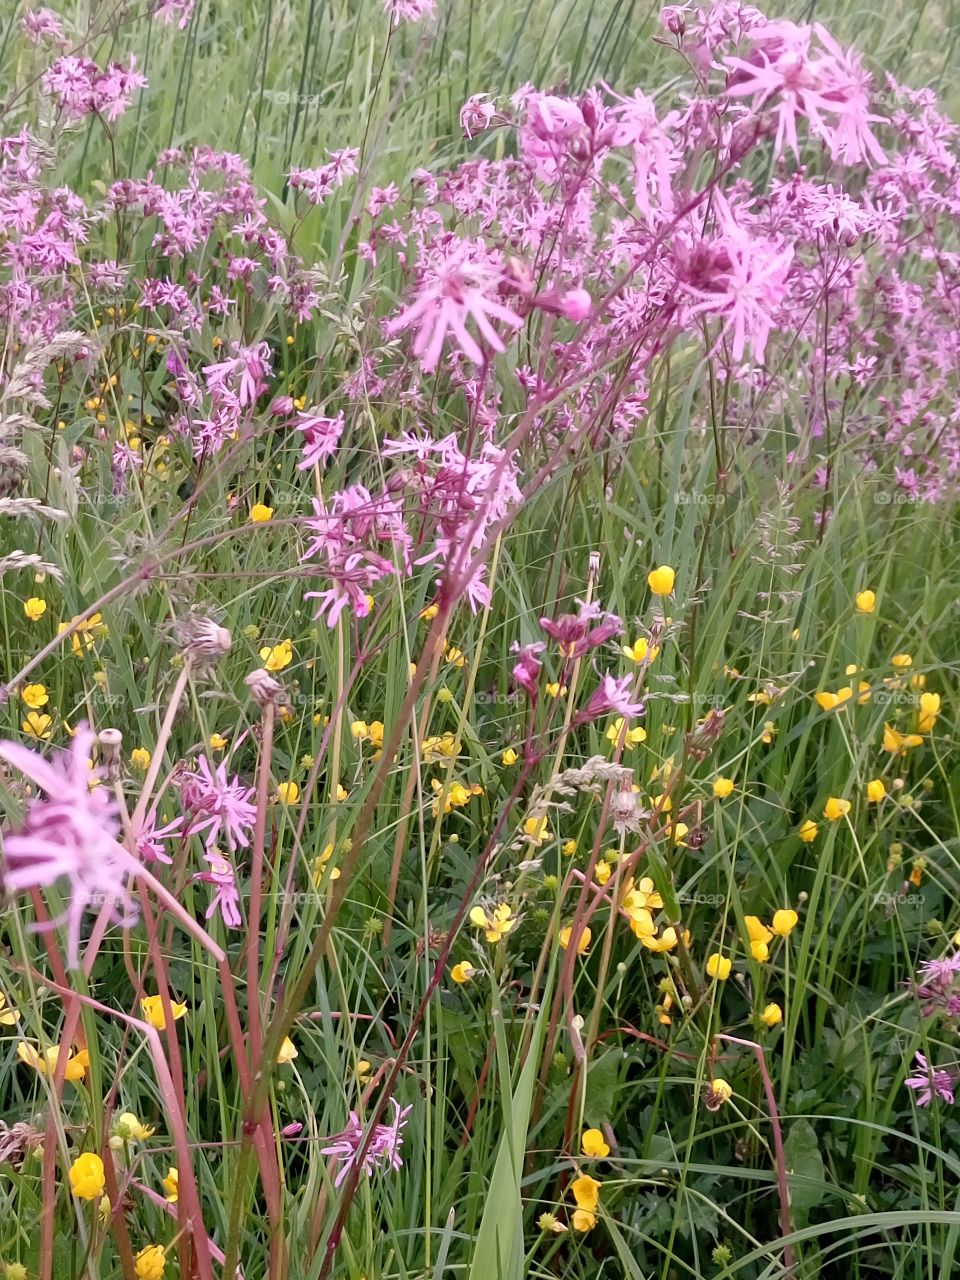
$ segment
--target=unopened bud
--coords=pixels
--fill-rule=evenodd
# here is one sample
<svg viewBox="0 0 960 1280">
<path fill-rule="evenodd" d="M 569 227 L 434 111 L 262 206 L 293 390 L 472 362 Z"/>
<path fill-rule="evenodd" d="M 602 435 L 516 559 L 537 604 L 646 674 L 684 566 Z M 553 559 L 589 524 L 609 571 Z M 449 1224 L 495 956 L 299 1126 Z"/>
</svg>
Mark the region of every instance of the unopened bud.
<svg viewBox="0 0 960 1280">
<path fill-rule="evenodd" d="M 120 778 L 122 770 L 122 762 L 121 753 L 123 734 L 117 729 L 108 728 L 98 732 L 97 739 L 99 750 L 99 764 L 106 780 L 113 782 Z"/>
</svg>

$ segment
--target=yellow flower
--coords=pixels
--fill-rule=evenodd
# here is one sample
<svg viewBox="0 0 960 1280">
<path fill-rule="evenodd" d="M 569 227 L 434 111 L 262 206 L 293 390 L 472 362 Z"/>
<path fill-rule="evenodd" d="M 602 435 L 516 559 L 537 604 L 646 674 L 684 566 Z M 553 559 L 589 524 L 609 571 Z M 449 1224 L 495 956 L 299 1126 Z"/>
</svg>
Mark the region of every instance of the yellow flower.
<svg viewBox="0 0 960 1280">
<path fill-rule="evenodd" d="M 143 1125 L 136 1115 L 130 1112 L 125 1112 L 117 1116 L 114 1122 L 114 1131 L 117 1137 L 124 1141 L 132 1141 L 145 1142 L 156 1133 L 156 1128 Z"/>
<path fill-rule="evenodd" d="M 451 979 L 460 986 L 468 983 L 476 971 L 472 966 L 464 962 L 460 962 L 452 966 L 450 973 Z"/>
<path fill-rule="evenodd" d="M 726 979 L 729 975 L 732 969 L 732 962 L 730 958 L 722 955 L 722 953 L 716 952 L 709 956 L 706 963 L 706 972 L 710 977 L 721 981 Z"/>
<path fill-rule="evenodd" d="M 772 939 L 773 933 L 755 916 L 745 916 L 744 921 L 748 936 L 751 954 L 754 960 L 760 963 L 765 963 L 770 953 L 768 945 Z"/>
<path fill-rule="evenodd" d="M 356 1075 L 358 1082 L 362 1084 L 367 1082 L 370 1078 L 372 1074 L 372 1063 L 365 1059 L 358 1059 L 356 1066 Z"/>
<path fill-rule="evenodd" d="M 791 909 L 779 909 L 774 914 L 771 926 L 774 933 L 781 937 L 787 938 L 797 924 L 799 919 L 797 912 Z"/>
<path fill-rule="evenodd" d="M 561 847 L 561 851 L 563 855 L 569 857 L 574 855 L 577 851 L 577 841 L 570 839 L 564 841 Z"/>
<path fill-rule="evenodd" d="M 298 1055 L 298 1051 L 291 1039 L 285 1036 L 277 1052 L 276 1059 L 277 1064 L 281 1065 L 291 1063 Z"/>
<path fill-rule="evenodd" d="M 179 1176 L 177 1167 L 168 1167 L 168 1172 L 166 1176 L 162 1181 L 162 1185 L 166 1193 L 165 1199 L 170 1203 L 177 1203 L 179 1194 Z"/>
<path fill-rule="evenodd" d="M 585 954 L 590 944 L 592 937 L 592 932 L 589 927 L 583 926 L 580 931 L 577 943 L 577 952 L 581 955 Z M 569 947 L 572 935 L 572 926 L 565 926 L 560 930 L 558 938 L 560 947 L 565 950 Z"/>
<path fill-rule="evenodd" d="M 766 1005 L 761 1015 L 761 1021 L 768 1027 L 772 1027 L 782 1022 L 783 1016 L 781 1007 L 776 1003 L 772 1002 Z"/>
<path fill-rule="evenodd" d="M 146 748 L 138 747 L 132 750 L 130 757 L 131 766 L 143 772 L 149 767 L 151 759 L 151 754 Z"/>
<path fill-rule="evenodd" d="M 840 689 L 835 693 L 829 691 L 819 692 L 814 695 L 815 700 L 822 710 L 830 711 L 844 704 L 852 698 L 853 690 L 851 686 L 847 686 Z"/>
<path fill-rule="evenodd" d="M 729 796 L 734 790 L 734 782 L 731 778 L 720 776 L 715 779 L 713 785 L 713 793 L 715 797 L 723 799 Z"/>
<path fill-rule="evenodd" d="M 365 721 L 359 720 L 351 722 L 350 728 L 351 736 L 356 740 L 364 740 L 369 735 L 369 730 Z"/>
<path fill-rule="evenodd" d="M 523 824 L 523 832 L 533 844 L 540 845 L 550 835 L 547 816 L 542 817 L 528 817 Z"/>
<path fill-rule="evenodd" d="M 86 651 L 90 650 L 94 643 L 94 633 L 99 636 L 107 635 L 107 628 L 102 622 L 102 617 L 101 613 L 95 613 L 78 624 L 76 615 L 69 623 L 61 622 L 58 626 L 58 635 L 67 630 L 68 626 L 76 624 L 76 629 L 71 636 L 71 643 L 74 654 L 79 657 Z"/>
<path fill-rule="evenodd" d="M 895 753 L 904 754 L 910 749 L 922 745 L 924 739 L 918 734 L 901 734 L 889 724 L 885 722 L 883 733 L 882 745 L 884 750 Z"/>
<path fill-rule="evenodd" d="M 328 843 L 322 852 L 314 861 L 312 872 L 312 876 L 315 886 L 319 887 L 323 879 L 325 871 L 334 851 L 334 843 Z M 337 880 L 341 874 L 339 867 L 334 866 L 329 869 L 329 880 Z"/>
<path fill-rule="evenodd" d="M 918 727 L 919 733 L 929 733 L 934 729 L 937 718 L 941 711 L 941 694 L 933 692 L 923 692 L 920 696 L 920 709 Z"/>
<path fill-rule="evenodd" d="M 594 878 L 597 883 L 602 886 L 608 882 L 612 873 L 610 865 L 606 860 L 601 860 L 597 862 L 594 871 Z"/>
<path fill-rule="evenodd" d="M 867 800 L 873 803 L 878 803 L 883 800 L 886 794 L 886 790 L 884 782 L 879 778 L 868 781 L 866 788 Z"/>
<path fill-rule="evenodd" d="M 164 1247 L 158 1244 L 152 1244 L 139 1251 L 135 1258 L 135 1273 L 139 1280 L 162 1280 L 165 1269 L 166 1253 Z"/>
<path fill-rule="evenodd" d="M 901 670 L 907 669 L 911 666 L 913 661 L 912 656 L 908 653 L 899 653 L 892 656 L 891 663 L 896 669 Z"/>
<path fill-rule="evenodd" d="M 105 1170 L 101 1157 L 93 1153 L 82 1153 L 72 1164 L 69 1171 L 69 1178 L 72 1194 L 77 1198 L 89 1200 L 98 1199 L 105 1191 Z"/>
<path fill-rule="evenodd" d="M 518 919 L 507 904 L 498 904 L 489 915 L 483 908 L 478 906 L 473 908 L 470 913 L 469 918 L 474 927 L 485 930 L 486 941 L 491 944 L 498 943 L 517 926 Z"/>
<path fill-rule="evenodd" d="M 22 730 L 29 736 L 41 741 L 49 740 L 51 736 L 52 716 L 35 712 L 31 712 L 22 722 Z"/>
<path fill-rule="evenodd" d="M 768 746 L 772 743 L 776 735 L 777 730 L 775 722 L 771 721 L 765 721 L 763 727 L 763 731 L 761 735 L 761 741 Z"/>
<path fill-rule="evenodd" d="M 872 590 L 866 589 L 856 594 L 855 599 L 856 608 L 859 613 L 866 614 L 870 614 L 874 612 L 876 603 L 876 595 Z"/>
<path fill-rule="evenodd" d="M 269 522 L 272 518 L 274 513 L 274 509 L 262 503 L 255 503 L 250 510 L 250 518 L 253 523 L 264 523 Z"/>
<path fill-rule="evenodd" d="M 6 997 L 0 991 L 0 1025 L 9 1026 L 15 1025 L 19 1016 L 19 1009 L 7 1005 Z"/>
<path fill-rule="evenodd" d="M 51 1046 L 41 1055 L 34 1046 L 22 1041 L 17 1044 L 17 1054 L 21 1061 L 37 1070 L 41 1074 L 53 1077 L 58 1066 L 60 1046 Z M 90 1061 L 88 1051 L 84 1049 L 73 1055 L 68 1052 L 64 1076 L 65 1080 L 73 1082 L 83 1079 Z"/>
<path fill-rule="evenodd" d="M 708 1087 L 705 1101 L 709 1110 L 717 1110 L 733 1097 L 733 1089 L 723 1078 L 713 1078 Z"/>
<path fill-rule="evenodd" d="M 288 638 L 274 646 L 265 646 L 260 649 L 259 654 L 266 670 L 270 672 L 279 672 L 289 665 L 293 658 L 292 643 Z"/>
<path fill-rule="evenodd" d="M 610 1147 L 606 1142 L 600 1129 L 591 1128 L 584 1131 L 581 1136 L 581 1149 L 584 1155 L 593 1158 L 606 1158 L 610 1153 Z"/>
<path fill-rule="evenodd" d="M 663 953 L 671 951 L 678 946 L 680 940 L 674 926 L 668 926 L 659 937 L 638 935 L 643 946 L 654 953 Z M 689 946 L 690 934 L 687 929 L 684 933 L 684 944 Z M 635 927 L 633 932 L 637 933 Z"/>
<path fill-rule="evenodd" d="M 23 608 L 27 618 L 32 621 L 37 621 L 43 616 L 47 609 L 47 604 L 42 598 L 36 597 L 32 597 L 24 601 Z"/>
<path fill-rule="evenodd" d="M 829 797 L 824 808 L 824 817 L 831 821 L 835 821 L 845 816 L 850 812 L 851 806 L 851 801 L 835 797 Z"/>
<path fill-rule="evenodd" d="M 645 730 L 640 726 L 636 726 L 627 730 L 623 737 L 624 746 L 636 746 L 646 741 L 647 735 Z M 614 743 L 619 742 L 624 723 L 624 717 L 617 717 L 607 729 L 605 735 L 608 740 Z"/>
<path fill-rule="evenodd" d="M 166 1029 L 166 1021 L 161 994 L 144 997 L 140 1003 L 145 1020 L 156 1029 L 161 1031 Z M 185 1016 L 188 1007 L 186 1003 L 179 1003 L 171 999 L 170 1006 L 174 1021 L 178 1020 Z"/>
<path fill-rule="evenodd" d="M 462 650 L 454 646 L 447 646 L 445 653 L 446 661 L 458 669 L 462 669 L 466 664 L 466 658 Z"/>
<path fill-rule="evenodd" d="M 20 698 L 29 709 L 38 710 L 47 705 L 50 700 L 44 684 L 31 684 L 24 687 L 20 694 Z"/>
<path fill-rule="evenodd" d="M 595 1227 L 596 1223 L 596 1214 L 590 1211 L 577 1208 L 572 1215 L 572 1224 L 575 1230 L 582 1233 L 586 1233 Z"/>
<path fill-rule="evenodd" d="M 219 733 L 210 734 L 209 743 L 210 748 L 217 751 L 224 750 L 228 744 L 228 739 Z"/>
<path fill-rule="evenodd" d="M 599 1204 L 599 1194 L 602 1183 L 586 1174 L 580 1174 L 569 1186 L 579 1209 L 593 1215 Z"/>
<path fill-rule="evenodd" d="M 558 682 L 548 682 L 545 686 L 545 690 L 548 696 L 555 698 L 565 696 L 568 690 L 566 685 L 562 685 Z"/>
<path fill-rule="evenodd" d="M 508 767 L 514 765 L 517 761 L 519 757 L 515 749 L 511 748 L 506 748 L 501 757 L 503 765 Z"/>
<path fill-rule="evenodd" d="M 801 825 L 798 830 L 799 838 L 805 843 L 810 843 L 817 838 L 819 829 L 817 823 L 811 819 L 807 819 Z"/>
<path fill-rule="evenodd" d="M 653 594 L 659 596 L 669 595 L 673 590 L 675 582 L 675 572 L 673 568 L 663 564 L 650 572 L 647 578 L 648 586 Z"/>
<path fill-rule="evenodd" d="M 290 805 L 294 804 L 298 801 L 300 794 L 300 789 L 297 783 L 291 780 L 279 783 L 277 787 L 277 798 L 281 803 Z"/>
<path fill-rule="evenodd" d="M 459 754 L 462 745 L 452 732 L 447 731 L 441 735 L 426 736 L 421 745 L 421 753 L 424 760 L 428 762 L 444 759 L 452 759 Z"/>
<path fill-rule="evenodd" d="M 630 660 L 637 663 L 643 662 L 649 657 L 650 662 L 655 660 L 660 651 L 659 646 L 650 646 L 646 638 L 640 637 L 631 645 L 621 646 L 622 653 Z"/>
</svg>

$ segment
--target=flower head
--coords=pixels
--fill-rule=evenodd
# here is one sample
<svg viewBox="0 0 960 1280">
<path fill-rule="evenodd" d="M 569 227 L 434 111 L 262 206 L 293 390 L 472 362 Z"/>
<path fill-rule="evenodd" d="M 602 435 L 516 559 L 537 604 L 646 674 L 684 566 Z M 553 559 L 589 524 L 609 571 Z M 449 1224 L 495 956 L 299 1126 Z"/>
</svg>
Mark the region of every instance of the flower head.
<svg viewBox="0 0 960 1280">
<path fill-rule="evenodd" d="M 93 1153 L 82 1153 L 72 1164 L 69 1171 L 69 1178 L 72 1194 L 77 1198 L 90 1200 L 97 1199 L 103 1195 L 105 1187 L 105 1173 L 103 1161 L 100 1156 Z"/>
<path fill-rule="evenodd" d="M 22 826 L 3 837 L 4 877 L 8 890 L 15 894 L 51 886 L 61 878 L 69 881 L 69 903 L 62 916 L 50 925 L 67 924 L 67 962 L 74 967 L 78 963 L 81 919 L 87 908 L 108 908 L 114 921 L 128 926 L 137 919 L 137 909 L 128 889 L 128 882 L 140 864 L 118 841 L 120 822 L 116 801 L 106 788 L 89 786 L 100 776 L 90 765 L 94 736 L 86 726 L 80 726 L 67 750 L 51 761 L 13 742 L 0 742 L 0 758 L 28 778 L 43 792 L 29 804 Z"/>
</svg>

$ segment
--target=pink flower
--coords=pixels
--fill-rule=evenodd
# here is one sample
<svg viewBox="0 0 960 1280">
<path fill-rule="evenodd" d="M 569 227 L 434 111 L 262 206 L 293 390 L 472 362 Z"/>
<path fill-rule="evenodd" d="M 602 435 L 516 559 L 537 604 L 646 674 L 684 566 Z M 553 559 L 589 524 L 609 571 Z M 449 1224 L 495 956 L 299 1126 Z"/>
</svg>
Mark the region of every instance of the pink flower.
<svg viewBox="0 0 960 1280">
<path fill-rule="evenodd" d="M 466 138 L 471 139 L 490 126 L 497 114 L 495 104 L 489 100 L 492 95 L 486 94 L 474 94 L 464 103 L 460 111 L 460 125 Z"/>
<path fill-rule="evenodd" d="M 252 800 L 254 789 L 242 784 L 237 776 L 228 782 L 226 760 L 213 771 L 206 757 L 200 756 L 197 771 L 184 773 L 181 785 L 182 802 L 191 815 L 188 830 L 189 835 L 206 832 L 206 845 L 209 853 L 220 841 L 225 841 L 231 850 L 249 845 L 248 833 L 253 827 L 256 816 L 256 807 Z"/>
<path fill-rule="evenodd" d="M 557 644 L 564 658 L 579 658 L 594 648 L 598 647 L 620 633 L 622 629 L 621 620 L 612 614 L 604 615 L 598 603 L 582 604 L 579 613 L 563 615 L 557 621 L 541 617 L 540 626 Z"/>
<path fill-rule="evenodd" d="M 13 895 L 48 887 L 63 879 L 69 882 L 69 903 L 63 915 L 51 922 L 51 927 L 67 923 L 67 963 L 71 968 L 78 965 L 82 915 L 87 909 L 109 907 L 112 920 L 125 926 L 135 921 L 138 913 L 127 884 L 140 867 L 137 861 L 118 841 L 121 827 L 117 804 L 108 787 L 98 786 L 99 772 L 90 768 L 94 735 L 85 724 L 79 727 L 68 749 L 51 761 L 17 743 L 0 742 L 0 758 L 26 777 L 44 793 L 29 803 L 23 823 L 17 831 L 3 833 L 3 882 Z"/>
<path fill-rule="evenodd" d="M 538 693 L 538 682 L 542 667 L 540 656 L 545 648 L 544 642 L 536 642 L 522 647 L 514 646 L 514 651 L 518 653 L 518 659 L 513 668 L 513 677 L 516 683 L 526 691 L 532 700 L 536 700 Z"/>
<path fill-rule="evenodd" d="M 633 700 L 632 695 L 633 675 L 628 675 L 618 678 L 605 675 L 585 706 L 576 716 L 576 723 L 586 723 L 612 713 L 627 717 L 641 715 L 644 710 L 644 704 Z"/>
<path fill-rule="evenodd" d="M 297 425 L 304 435 L 303 453 L 297 470 L 307 470 L 319 462 L 325 462 L 335 452 L 344 428 L 344 415 L 342 411 L 334 418 L 326 417 L 300 411 L 297 416 L 299 420 Z"/>
<path fill-rule="evenodd" d="M 436 0 L 382 0 L 384 9 L 390 17 L 392 25 L 395 26 L 404 21 L 415 22 L 432 15 L 435 10 Z"/>
<path fill-rule="evenodd" d="M 233 866 L 217 849 L 206 852 L 203 858 L 208 864 L 210 870 L 196 874 L 194 881 L 212 884 L 216 887 L 216 892 L 205 914 L 205 919 L 210 919 L 218 909 L 225 926 L 235 928 L 241 925 L 242 919 L 239 907 L 240 898 Z"/>
<path fill-rule="evenodd" d="M 930 1067 L 924 1055 L 917 1050 L 915 1057 L 919 1068 L 918 1074 L 905 1079 L 905 1085 L 917 1093 L 917 1105 L 922 1107 L 930 1104 L 935 1095 L 949 1103 L 954 1103 L 954 1087 L 958 1078 L 955 1072 L 949 1070 Z"/>
<path fill-rule="evenodd" d="M 505 344 L 491 323 L 491 318 L 517 330 L 524 323 L 517 315 L 491 295 L 503 278 L 503 272 L 491 262 L 485 253 L 482 258 L 468 243 L 452 241 L 437 259 L 427 264 L 422 271 L 419 291 L 414 301 L 397 316 L 387 322 L 385 328 L 387 335 L 392 336 L 411 326 L 418 328 L 412 349 L 425 372 L 435 371 L 447 333 L 452 332 L 464 354 L 476 364 L 484 363 L 483 351 L 466 326 L 467 319 L 471 318 L 493 351 L 503 353 Z"/>
<path fill-rule="evenodd" d="M 394 1098 L 390 1098 L 390 1104 L 393 1108 L 393 1118 L 390 1123 L 376 1125 L 369 1145 L 363 1157 L 361 1168 L 370 1178 L 377 1167 L 398 1170 L 402 1167 L 401 1151 L 404 1127 L 412 1106 L 401 1108 Z M 336 1158 L 341 1164 L 334 1180 L 334 1187 L 339 1188 L 353 1167 L 357 1166 L 364 1137 L 364 1132 L 356 1112 L 350 1111 L 347 1128 L 329 1140 L 328 1144 L 320 1149 L 320 1153 Z"/>
</svg>

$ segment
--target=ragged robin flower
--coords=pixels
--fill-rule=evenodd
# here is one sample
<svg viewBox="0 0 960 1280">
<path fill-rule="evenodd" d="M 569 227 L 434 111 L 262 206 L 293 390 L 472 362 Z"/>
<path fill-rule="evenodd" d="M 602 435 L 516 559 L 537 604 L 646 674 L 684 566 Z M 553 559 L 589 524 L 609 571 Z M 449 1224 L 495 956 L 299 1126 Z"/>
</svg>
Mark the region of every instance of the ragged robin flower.
<svg viewBox="0 0 960 1280">
<path fill-rule="evenodd" d="M 519 919 L 507 904 L 497 904 L 489 913 L 479 906 L 472 908 L 469 915 L 470 922 L 474 927 L 485 930 L 486 941 L 491 944 L 498 943 L 518 925 Z"/>
</svg>

